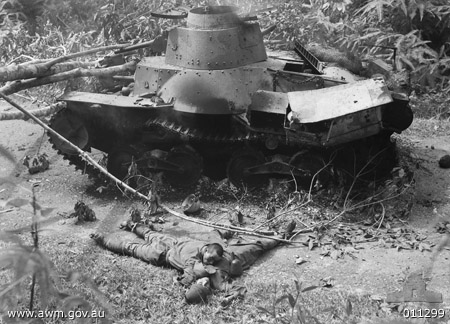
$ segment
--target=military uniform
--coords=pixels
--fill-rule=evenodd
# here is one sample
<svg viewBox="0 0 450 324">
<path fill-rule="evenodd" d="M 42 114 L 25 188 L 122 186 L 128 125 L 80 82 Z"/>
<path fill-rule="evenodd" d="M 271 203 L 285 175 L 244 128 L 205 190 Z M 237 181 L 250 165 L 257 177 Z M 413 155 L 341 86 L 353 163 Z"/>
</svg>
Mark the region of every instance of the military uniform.
<svg viewBox="0 0 450 324">
<path fill-rule="evenodd" d="M 156 266 L 170 266 L 184 273 L 178 278 L 182 284 L 187 285 L 202 277 L 210 277 L 211 288 L 226 291 L 231 289 L 229 283 L 232 273 L 230 275 L 230 267 L 234 259 L 238 259 L 243 270 L 247 269 L 266 251 L 278 245 L 279 241 L 270 239 L 262 239 L 254 241 L 246 241 L 234 239 L 225 243 L 220 237 L 219 232 L 214 231 L 208 239 L 210 243 L 186 238 L 181 239 L 154 231 L 146 226 L 138 224 L 133 229 L 134 234 L 122 231 L 103 236 L 99 236 L 95 238 L 98 244 L 114 252 L 135 257 Z M 222 260 L 212 266 L 203 264 L 203 248 L 211 243 L 220 243 L 224 248 L 224 254 Z"/>
</svg>

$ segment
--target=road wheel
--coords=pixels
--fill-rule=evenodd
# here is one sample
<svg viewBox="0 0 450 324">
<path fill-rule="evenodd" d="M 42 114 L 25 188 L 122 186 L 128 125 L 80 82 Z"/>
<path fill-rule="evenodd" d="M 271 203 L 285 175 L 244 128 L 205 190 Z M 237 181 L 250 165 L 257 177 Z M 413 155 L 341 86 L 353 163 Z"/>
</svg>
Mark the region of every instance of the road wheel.
<svg viewBox="0 0 450 324">
<path fill-rule="evenodd" d="M 230 182 L 237 187 L 251 187 L 249 188 L 260 187 L 266 185 L 268 181 L 268 175 L 248 174 L 247 169 L 264 163 L 265 161 L 264 155 L 262 153 L 252 150 L 247 149 L 243 149 L 234 153 L 229 162 L 227 168 L 227 176 Z"/>
<path fill-rule="evenodd" d="M 185 145 L 187 146 L 180 146 L 172 148 L 169 152 L 166 158 L 166 161 L 180 167 L 180 171 L 165 171 L 164 174 L 165 179 L 174 187 L 187 187 L 195 184 L 200 178 L 202 174 L 203 168 L 203 162 L 201 157 L 192 147 Z"/>
</svg>

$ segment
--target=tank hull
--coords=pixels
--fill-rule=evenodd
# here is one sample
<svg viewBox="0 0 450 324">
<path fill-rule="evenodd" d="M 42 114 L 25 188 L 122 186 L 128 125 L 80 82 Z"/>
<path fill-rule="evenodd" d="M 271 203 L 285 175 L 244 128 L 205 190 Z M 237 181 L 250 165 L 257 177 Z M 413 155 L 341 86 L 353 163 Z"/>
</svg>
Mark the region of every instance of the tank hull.
<svg viewBox="0 0 450 324">
<path fill-rule="evenodd" d="M 65 136 L 73 138 L 83 150 L 94 148 L 107 153 L 109 171 L 120 177 L 130 177 L 131 170 L 144 178 L 161 171 L 172 185 L 192 186 L 202 173 L 215 178 L 227 176 L 233 184 L 257 185 L 269 175 L 295 177 L 310 185 L 315 173 L 322 172 L 322 167 L 331 165 L 330 156 L 342 155 L 344 162 L 349 155 L 348 148 L 352 148 L 362 168 L 368 161 L 373 161 L 373 152 L 363 147 L 376 147 L 377 152 L 390 145 L 389 138 L 392 133 L 406 129 L 413 121 L 407 98 L 389 91 L 381 78 L 364 80 L 341 68 L 328 68 L 297 42 L 295 49 L 300 58 L 280 58 L 268 57 L 263 42 L 263 35 L 257 23 L 247 17 L 239 17 L 231 6 L 208 6 L 194 9 L 189 13 L 187 27 L 177 27 L 168 32 L 165 56 L 144 57 L 137 65 L 132 90 L 125 95 L 72 92 L 65 94 L 60 100 L 67 102 L 67 108 L 56 117 L 52 126 Z M 51 139 L 59 151 L 77 161 L 72 152 Z"/>
</svg>

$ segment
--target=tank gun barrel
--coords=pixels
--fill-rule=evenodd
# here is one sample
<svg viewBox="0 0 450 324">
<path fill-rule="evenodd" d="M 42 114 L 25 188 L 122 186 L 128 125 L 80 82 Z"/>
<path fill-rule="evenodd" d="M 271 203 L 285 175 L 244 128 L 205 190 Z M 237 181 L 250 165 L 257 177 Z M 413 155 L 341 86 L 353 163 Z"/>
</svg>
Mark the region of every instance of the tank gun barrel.
<svg viewBox="0 0 450 324">
<path fill-rule="evenodd" d="M 120 54 L 131 51 L 148 47 L 151 47 L 152 51 L 157 52 L 162 52 L 165 50 L 167 42 L 167 35 L 168 33 L 166 31 L 159 35 L 152 40 L 128 46 L 120 49 L 114 52 L 116 54 Z"/>
<path fill-rule="evenodd" d="M 102 66 L 112 66 L 119 65 L 124 63 L 124 56 L 126 56 L 135 53 L 134 51 L 144 48 L 151 48 L 152 52 L 159 53 L 164 52 L 166 48 L 167 42 L 167 38 L 168 32 L 165 31 L 160 35 L 149 41 L 131 45 L 122 48 L 118 50 L 114 51 L 114 54 L 110 54 L 104 57 L 98 62 Z"/>
<path fill-rule="evenodd" d="M 151 46 L 154 44 L 155 40 L 151 40 L 151 41 L 144 42 L 129 46 L 126 47 L 122 49 L 118 50 L 114 52 L 116 54 L 120 54 L 126 52 L 135 50 Z"/>
</svg>

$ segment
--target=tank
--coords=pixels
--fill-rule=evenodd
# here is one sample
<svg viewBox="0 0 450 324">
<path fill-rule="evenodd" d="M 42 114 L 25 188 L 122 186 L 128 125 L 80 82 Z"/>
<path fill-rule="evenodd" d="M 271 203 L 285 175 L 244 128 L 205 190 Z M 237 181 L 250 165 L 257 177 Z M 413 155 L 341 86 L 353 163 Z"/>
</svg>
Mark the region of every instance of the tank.
<svg viewBox="0 0 450 324">
<path fill-rule="evenodd" d="M 326 66 L 296 41 L 292 57 L 283 57 L 278 53 L 268 54 L 264 44 L 264 35 L 273 28 L 262 31 L 255 16 L 240 16 L 236 8 L 229 6 L 206 6 L 192 9 L 186 15 L 186 25 L 170 29 L 162 38 L 165 48 L 163 55 L 145 57 L 137 64 L 132 84 L 120 93 L 108 93 L 68 92 L 59 99 L 67 103 L 66 108 L 53 116 L 49 126 L 85 151 L 100 150 L 107 155 L 107 170 L 119 178 L 132 180 L 134 185 L 139 187 L 139 177 L 150 178 L 156 174 L 162 174 L 165 181 L 176 187 L 193 186 L 203 174 L 214 179 L 228 178 L 235 186 L 259 186 L 270 177 L 289 177 L 299 185 L 323 184 L 329 180 L 331 167 L 338 167 L 355 176 L 368 167 L 379 173 L 389 171 L 389 167 L 375 166 L 375 161 L 393 160 L 389 137 L 395 132 L 399 133 L 410 126 L 413 118 L 407 96 L 389 91 L 382 77 L 362 79 L 341 68 Z M 90 167 L 70 148 L 50 134 L 50 140 L 58 151 L 79 169 L 90 171 Z"/>
</svg>

